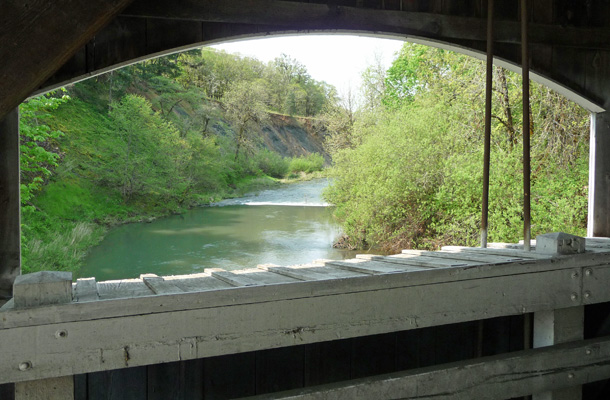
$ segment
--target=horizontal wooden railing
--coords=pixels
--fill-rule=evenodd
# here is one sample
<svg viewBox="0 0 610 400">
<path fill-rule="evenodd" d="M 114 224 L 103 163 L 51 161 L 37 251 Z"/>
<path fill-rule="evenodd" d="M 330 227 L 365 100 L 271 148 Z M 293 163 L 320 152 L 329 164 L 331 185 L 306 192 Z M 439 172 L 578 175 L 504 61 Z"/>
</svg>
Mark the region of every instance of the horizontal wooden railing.
<svg viewBox="0 0 610 400">
<path fill-rule="evenodd" d="M 316 268 L 342 267 L 348 270 L 374 271 L 360 276 L 247 285 L 248 275 L 226 273 L 224 278 L 241 282 L 241 286 L 188 291 L 178 281 L 154 276 L 143 277 L 139 282 L 164 294 L 101 300 L 94 281 L 82 281 L 73 288 L 70 276 L 60 273 L 47 273 L 21 279 L 15 284 L 15 299 L 0 310 L 0 383 L 35 381 L 86 373 L 336 340 L 534 312 L 534 347 L 550 347 L 355 381 L 280 395 L 289 398 L 435 398 L 505 398 L 507 393 L 528 394 L 543 390 L 554 390 L 610 377 L 610 338 L 582 341 L 584 305 L 610 301 L 610 253 L 599 247 L 582 254 L 555 256 L 545 256 L 513 250 L 450 249 L 454 254 L 424 255 L 416 260 L 408 261 L 414 252 L 382 258 L 375 257 L 339 262 L 291 271 L 265 265 L 260 276 L 272 272 L 304 277 L 309 273 L 321 276 L 328 273 Z M 368 395 L 383 386 L 386 395 Z M 212 274 L 200 275 L 196 279 L 212 279 Z M 404 266 L 405 270 L 391 270 L 391 265 Z M 493 257 L 504 257 L 502 262 L 491 263 Z M 432 263 L 436 256 L 441 262 L 441 268 Z M 451 264 L 448 258 L 468 261 Z"/>
</svg>

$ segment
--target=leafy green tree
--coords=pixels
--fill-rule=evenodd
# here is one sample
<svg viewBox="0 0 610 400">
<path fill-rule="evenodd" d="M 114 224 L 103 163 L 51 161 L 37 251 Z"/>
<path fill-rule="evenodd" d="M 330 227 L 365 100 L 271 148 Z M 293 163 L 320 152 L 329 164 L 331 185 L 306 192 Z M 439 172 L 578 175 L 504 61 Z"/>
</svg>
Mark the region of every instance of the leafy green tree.
<svg viewBox="0 0 610 400">
<path fill-rule="evenodd" d="M 63 135 L 61 131 L 52 129 L 45 123 L 45 119 L 49 117 L 51 112 L 70 99 L 65 95 L 56 98 L 53 94 L 34 97 L 20 105 L 20 137 L 21 201 L 24 206 L 30 203 L 34 195 L 51 175 L 52 168 L 57 167 L 60 157 L 59 150 L 55 141 Z"/>
<path fill-rule="evenodd" d="M 241 148 L 250 149 L 256 141 L 256 135 L 264 124 L 268 119 L 268 114 L 266 108 L 268 97 L 265 87 L 260 81 L 250 82 L 238 81 L 229 88 L 222 98 L 222 102 L 225 108 L 226 116 L 234 127 L 236 136 L 235 139 L 235 153 L 234 160 L 237 161 Z"/>
<path fill-rule="evenodd" d="M 180 168 L 184 161 L 179 153 L 180 148 L 186 146 L 185 142 L 181 140 L 177 130 L 169 123 L 162 119 L 160 115 L 154 112 L 149 102 L 142 97 L 135 95 L 127 95 L 119 103 L 115 103 L 109 115 L 111 119 L 113 131 L 109 141 L 111 158 L 108 162 L 108 170 L 103 174 L 102 179 L 112 186 L 117 188 L 125 201 L 130 201 L 137 197 L 147 195 L 166 199 L 182 189 L 184 184 L 180 178 Z"/>
<path fill-rule="evenodd" d="M 353 243 L 360 246 L 375 245 L 390 251 L 408 247 L 434 248 L 445 243 L 471 245 L 478 243 L 482 171 L 482 137 L 484 125 L 484 65 L 480 61 L 447 51 L 406 44 L 387 74 L 383 106 L 372 112 L 357 112 L 347 135 L 334 137 L 351 139 L 329 148 L 333 151 L 335 181 L 328 194 L 329 200 L 337 205 L 336 214 Z M 588 113 L 561 96 L 537 84 L 532 84 L 531 112 L 534 129 L 530 132 L 532 145 L 532 235 L 554 231 L 566 231 L 583 235 L 586 226 L 588 135 Z M 494 74 L 489 241 L 515 241 L 520 239 L 522 228 L 521 140 L 522 98 L 520 76 L 496 67 Z"/>
</svg>

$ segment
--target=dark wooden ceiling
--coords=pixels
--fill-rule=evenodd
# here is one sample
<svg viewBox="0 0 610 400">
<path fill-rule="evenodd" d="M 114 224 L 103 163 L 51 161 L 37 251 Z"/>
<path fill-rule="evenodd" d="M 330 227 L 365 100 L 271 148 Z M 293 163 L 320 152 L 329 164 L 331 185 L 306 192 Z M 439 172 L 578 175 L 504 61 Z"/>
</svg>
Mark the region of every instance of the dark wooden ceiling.
<svg viewBox="0 0 610 400">
<path fill-rule="evenodd" d="M 124 65 L 158 55 L 230 39 L 288 33 L 351 32 L 373 35 L 387 35 L 408 40 L 421 39 L 440 45 L 448 45 L 471 52 L 481 53 L 485 50 L 486 34 L 487 0 L 325 0 L 297 1 L 283 0 L 90 0 L 86 3 L 75 0 L 34 0 L 30 1 L 4 0 L 0 6 L 0 118 L 30 95 L 94 75 Z M 529 0 L 531 71 L 558 86 L 567 88 L 601 107 L 610 104 L 610 17 L 610 2 L 606 0 Z M 519 2 L 515 0 L 495 0 L 495 52 L 498 59 L 514 65 L 520 64 Z"/>
</svg>

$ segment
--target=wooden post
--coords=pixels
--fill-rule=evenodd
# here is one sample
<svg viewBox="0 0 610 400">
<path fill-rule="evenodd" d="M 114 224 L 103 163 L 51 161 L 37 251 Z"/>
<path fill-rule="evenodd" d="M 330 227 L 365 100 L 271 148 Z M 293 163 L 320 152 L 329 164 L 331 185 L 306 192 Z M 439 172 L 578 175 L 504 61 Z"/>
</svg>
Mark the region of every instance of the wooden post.
<svg viewBox="0 0 610 400">
<path fill-rule="evenodd" d="M 610 112 L 591 113 L 590 142 L 589 183 L 588 222 L 587 232 L 587 236 L 592 237 L 610 237 L 610 158 L 608 155 L 610 152 Z"/>
<path fill-rule="evenodd" d="M 15 278 L 21 273 L 20 234 L 20 206 L 19 155 L 19 116 L 18 107 L 9 113 L 0 123 L 0 306 L 12 297 L 12 289 Z"/>
<path fill-rule="evenodd" d="M 584 306 L 566 308 L 544 311 L 534 313 L 534 323 L 533 348 L 549 346 L 584 339 Z M 563 233 L 554 233 L 537 236 L 536 253 L 562 255 L 581 253 L 585 253 L 585 239 L 583 238 Z M 535 394 L 531 399 L 535 400 L 582 400 L 582 385 L 576 385 L 565 389 Z M 572 274 L 572 279 L 583 279 L 577 271 Z M 568 379 L 574 378 L 574 373 L 568 373 Z"/>
<path fill-rule="evenodd" d="M 18 276 L 14 284 L 14 308 L 25 308 L 53 304 L 67 303 L 72 301 L 72 274 L 68 272 L 52 271 L 44 271 L 31 274 Z M 15 400 L 74 400 L 74 379 L 72 375 L 60 377 L 15 383 Z M 37 367 L 29 360 L 22 360 L 17 367 L 24 372 Z M 56 336 L 59 341 L 70 333 L 65 331 L 58 331 Z"/>
</svg>

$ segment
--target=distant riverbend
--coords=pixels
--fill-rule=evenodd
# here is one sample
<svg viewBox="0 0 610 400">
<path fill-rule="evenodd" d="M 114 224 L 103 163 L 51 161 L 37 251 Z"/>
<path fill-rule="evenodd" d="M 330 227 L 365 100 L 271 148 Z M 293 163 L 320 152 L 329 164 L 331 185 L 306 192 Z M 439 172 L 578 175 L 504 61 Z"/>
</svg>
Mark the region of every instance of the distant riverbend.
<svg viewBox="0 0 610 400">
<path fill-rule="evenodd" d="M 159 219 L 149 223 L 139 223 L 120 226 L 108 233 L 102 243 L 91 250 L 79 272 L 80 277 L 96 277 L 98 281 L 114 279 L 134 278 L 144 273 L 154 273 L 160 275 L 187 274 L 201 272 L 206 268 L 222 268 L 228 270 L 251 268 L 261 264 L 293 265 L 307 263 L 317 259 L 341 259 L 353 256 L 353 252 L 332 248 L 332 243 L 341 233 L 339 226 L 333 220 L 331 207 L 321 198 L 321 191 L 329 184 L 325 178 L 312 181 L 290 184 L 233 199 L 224 200 L 209 207 L 196 208 L 183 214 Z"/>
</svg>

